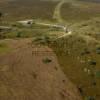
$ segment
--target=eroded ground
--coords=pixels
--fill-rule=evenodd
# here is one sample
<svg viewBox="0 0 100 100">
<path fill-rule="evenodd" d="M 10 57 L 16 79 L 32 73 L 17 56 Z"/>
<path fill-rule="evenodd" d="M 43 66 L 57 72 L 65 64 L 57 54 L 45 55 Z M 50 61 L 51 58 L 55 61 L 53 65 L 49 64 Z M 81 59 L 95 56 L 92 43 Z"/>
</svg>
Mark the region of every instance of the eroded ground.
<svg viewBox="0 0 100 100">
<path fill-rule="evenodd" d="M 8 45 L 8 47 L 12 49 L 13 50 L 8 53 L 7 53 L 0 55 L 0 99 L 3 100 L 26 100 L 26 99 L 30 100 L 34 100 L 34 98 L 37 100 L 46 100 L 81 100 L 80 94 L 78 92 L 76 88 L 69 80 L 64 74 L 60 68 L 56 56 L 51 49 L 45 46 L 37 46 L 31 43 L 31 39 L 22 39 L 20 40 L 7 40 L 3 41 Z"/>
</svg>

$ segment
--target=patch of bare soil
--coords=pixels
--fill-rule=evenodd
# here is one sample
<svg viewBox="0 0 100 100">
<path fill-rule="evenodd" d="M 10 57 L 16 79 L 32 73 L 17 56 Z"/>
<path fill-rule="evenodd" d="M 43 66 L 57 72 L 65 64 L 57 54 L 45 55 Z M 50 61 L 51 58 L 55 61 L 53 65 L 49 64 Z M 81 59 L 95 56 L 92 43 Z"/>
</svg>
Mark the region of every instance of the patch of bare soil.
<svg viewBox="0 0 100 100">
<path fill-rule="evenodd" d="M 5 40 L 9 45 L 11 47 L 14 49 L 11 53 L 3 55 L 0 55 L 0 100 L 81 100 L 80 94 L 78 92 L 76 88 L 66 77 L 60 68 L 57 60 L 56 56 L 50 48 L 42 46 L 36 46 L 31 44 L 31 39 L 26 39 L 22 40 Z"/>
</svg>

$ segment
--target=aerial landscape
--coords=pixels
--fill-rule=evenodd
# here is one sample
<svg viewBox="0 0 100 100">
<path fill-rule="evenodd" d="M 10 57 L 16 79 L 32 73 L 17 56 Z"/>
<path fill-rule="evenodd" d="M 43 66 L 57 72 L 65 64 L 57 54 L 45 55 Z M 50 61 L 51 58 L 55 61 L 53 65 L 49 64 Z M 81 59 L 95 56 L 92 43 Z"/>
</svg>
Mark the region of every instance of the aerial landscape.
<svg viewBox="0 0 100 100">
<path fill-rule="evenodd" d="M 0 0 L 0 100 L 100 100 L 100 0 Z"/>
</svg>

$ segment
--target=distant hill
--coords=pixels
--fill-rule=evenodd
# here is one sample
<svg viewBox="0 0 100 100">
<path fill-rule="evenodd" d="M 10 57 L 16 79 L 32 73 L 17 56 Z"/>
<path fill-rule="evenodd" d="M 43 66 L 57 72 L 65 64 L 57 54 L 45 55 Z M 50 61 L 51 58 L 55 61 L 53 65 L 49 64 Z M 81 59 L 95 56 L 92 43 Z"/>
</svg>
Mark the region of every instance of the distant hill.
<svg viewBox="0 0 100 100">
<path fill-rule="evenodd" d="M 53 13 L 55 6 L 57 3 L 58 2 L 54 2 L 47 0 L 49 1 L 39 0 L 6 0 L 2 2 L 0 2 L 0 11 L 4 13 L 6 16 L 5 15 L 5 20 L 19 20 L 31 18 L 44 19 L 50 19 L 51 21 Z"/>
<path fill-rule="evenodd" d="M 100 0 L 80 0 L 82 1 L 91 2 L 95 2 L 100 3 Z"/>
</svg>

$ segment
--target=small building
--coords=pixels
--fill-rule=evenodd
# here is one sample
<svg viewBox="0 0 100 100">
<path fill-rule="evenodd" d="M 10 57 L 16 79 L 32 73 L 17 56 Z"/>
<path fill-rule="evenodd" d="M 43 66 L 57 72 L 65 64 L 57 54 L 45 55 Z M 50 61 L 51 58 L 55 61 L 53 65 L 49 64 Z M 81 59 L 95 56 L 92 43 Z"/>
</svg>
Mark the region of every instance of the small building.
<svg viewBox="0 0 100 100">
<path fill-rule="evenodd" d="M 32 20 L 26 20 L 22 21 L 19 21 L 17 22 L 25 26 L 29 26 L 33 24 L 35 22 Z"/>
</svg>

